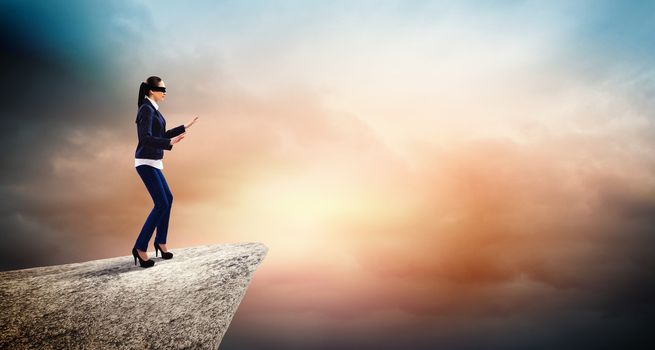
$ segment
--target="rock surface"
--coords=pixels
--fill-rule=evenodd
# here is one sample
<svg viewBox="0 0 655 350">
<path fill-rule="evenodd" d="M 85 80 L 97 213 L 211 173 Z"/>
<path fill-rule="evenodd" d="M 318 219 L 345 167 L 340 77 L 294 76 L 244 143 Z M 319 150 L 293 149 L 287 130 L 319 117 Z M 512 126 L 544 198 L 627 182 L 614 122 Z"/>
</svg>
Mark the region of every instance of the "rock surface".
<svg viewBox="0 0 655 350">
<path fill-rule="evenodd" d="M 154 251 L 147 254 L 156 263 L 150 268 L 135 267 L 132 255 L 85 262 L 0 272 L 0 349 L 217 349 L 244 295 L 255 270 L 267 254 L 268 248 L 260 243 L 227 243 L 170 250 L 175 256 L 169 260 L 154 257 Z"/>
</svg>

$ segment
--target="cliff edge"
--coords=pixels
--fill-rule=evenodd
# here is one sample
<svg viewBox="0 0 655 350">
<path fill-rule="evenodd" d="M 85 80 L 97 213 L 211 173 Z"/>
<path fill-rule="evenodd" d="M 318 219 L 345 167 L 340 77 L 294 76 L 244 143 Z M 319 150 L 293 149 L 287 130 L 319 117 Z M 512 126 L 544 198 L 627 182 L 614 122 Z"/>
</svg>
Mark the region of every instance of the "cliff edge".
<svg viewBox="0 0 655 350">
<path fill-rule="evenodd" d="M 173 249 L 174 258 L 169 260 L 154 257 L 154 250 L 147 255 L 155 261 L 155 266 L 148 268 L 135 267 L 132 255 L 85 262 L 0 272 L 0 349 L 217 349 L 244 295 L 255 270 L 267 254 L 268 248 L 260 243 L 228 243 Z"/>
</svg>

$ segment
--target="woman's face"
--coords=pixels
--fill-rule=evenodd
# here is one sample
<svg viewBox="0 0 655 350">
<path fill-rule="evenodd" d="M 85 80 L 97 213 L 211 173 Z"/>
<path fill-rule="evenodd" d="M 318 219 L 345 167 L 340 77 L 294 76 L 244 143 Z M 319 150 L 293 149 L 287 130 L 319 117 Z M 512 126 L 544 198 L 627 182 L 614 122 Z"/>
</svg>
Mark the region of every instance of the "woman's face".
<svg viewBox="0 0 655 350">
<path fill-rule="evenodd" d="M 159 102 L 164 100 L 166 93 L 167 92 L 163 92 L 150 90 L 150 96 L 155 102 L 159 103 Z M 165 87 L 164 81 L 163 80 L 158 83 L 159 88 L 160 87 Z"/>
</svg>

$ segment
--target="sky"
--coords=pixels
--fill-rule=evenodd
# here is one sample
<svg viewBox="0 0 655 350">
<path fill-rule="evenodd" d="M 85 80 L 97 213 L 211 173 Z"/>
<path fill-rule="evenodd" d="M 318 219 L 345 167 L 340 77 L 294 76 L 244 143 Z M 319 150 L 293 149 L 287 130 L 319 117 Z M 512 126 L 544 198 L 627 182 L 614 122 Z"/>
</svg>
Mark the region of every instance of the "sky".
<svg viewBox="0 0 655 350">
<path fill-rule="evenodd" d="M 655 69 L 655 4 L 647 2 L 575 1 L 80 1 L 2 1 L 0 5 L 0 44 L 2 51 L 0 122 L 5 125 L 4 150 L 0 155 L 0 271 L 128 255 L 153 203 L 134 167 L 138 86 L 151 74 L 164 79 L 168 95 L 159 107 L 170 128 L 199 118 L 184 139 L 164 154 L 164 173 L 174 197 L 167 241 L 169 249 L 232 242 L 262 242 L 269 248 L 221 344 L 221 349 L 477 349 L 608 348 L 653 346 L 649 325 L 655 320 Z"/>
</svg>

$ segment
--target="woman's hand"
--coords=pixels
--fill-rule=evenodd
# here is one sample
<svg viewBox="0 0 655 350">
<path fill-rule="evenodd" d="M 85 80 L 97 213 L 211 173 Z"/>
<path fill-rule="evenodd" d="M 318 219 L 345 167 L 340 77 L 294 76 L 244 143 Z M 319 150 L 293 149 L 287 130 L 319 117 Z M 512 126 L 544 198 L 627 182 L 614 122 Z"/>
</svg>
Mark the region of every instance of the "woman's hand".
<svg viewBox="0 0 655 350">
<path fill-rule="evenodd" d="M 196 121 L 198 119 L 197 115 L 192 121 L 185 125 L 185 129 L 189 129 Z"/>
<path fill-rule="evenodd" d="M 185 132 L 171 139 L 170 144 L 172 145 L 182 140 L 185 136 L 186 132 Z"/>
</svg>

